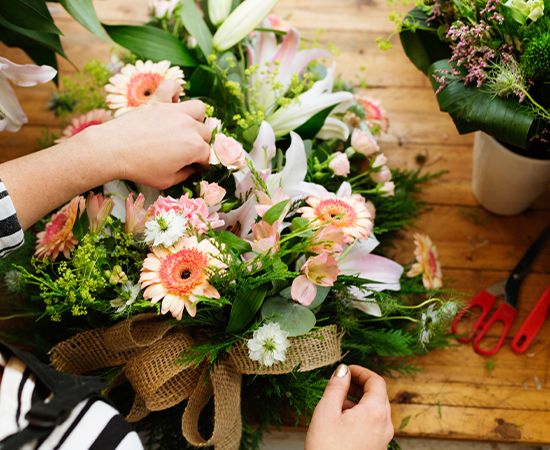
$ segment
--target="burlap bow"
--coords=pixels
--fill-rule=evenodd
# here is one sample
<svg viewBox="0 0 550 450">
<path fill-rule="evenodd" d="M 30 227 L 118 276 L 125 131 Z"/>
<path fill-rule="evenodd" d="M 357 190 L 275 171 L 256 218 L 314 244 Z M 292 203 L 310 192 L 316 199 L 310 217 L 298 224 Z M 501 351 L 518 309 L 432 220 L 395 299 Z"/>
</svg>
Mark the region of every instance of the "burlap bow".
<svg viewBox="0 0 550 450">
<path fill-rule="evenodd" d="M 143 314 L 128 319 L 110 328 L 103 328 L 85 332 L 57 345 L 50 352 L 53 367 L 67 373 L 80 374 L 107 367 L 125 364 L 124 369 L 112 383 L 112 388 L 128 379 L 136 393 L 134 404 L 127 418 L 131 423 L 140 420 L 150 412 L 168 409 L 188 398 L 188 402 L 182 418 L 182 432 L 187 441 L 197 447 L 214 446 L 216 450 L 235 450 L 239 448 L 242 433 L 241 412 L 241 379 L 243 374 L 274 375 L 288 373 L 300 364 L 299 371 L 308 371 L 336 363 L 341 359 L 341 336 L 335 326 L 328 326 L 302 336 L 290 339 L 291 343 L 285 364 L 277 364 L 270 367 L 263 367 L 248 357 L 248 351 L 242 342 L 232 347 L 229 357 L 213 369 L 207 382 L 204 368 L 195 369 L 187 365 L 175 364 L 178 356 L 192 347 L 195 341 L 187 330 L 176 326 L 155 314 Z M 198 431 L 199 414 L 213 396 L 214 398 L 214 429 L 211 437 L 206 441 Z"/>
</svg>

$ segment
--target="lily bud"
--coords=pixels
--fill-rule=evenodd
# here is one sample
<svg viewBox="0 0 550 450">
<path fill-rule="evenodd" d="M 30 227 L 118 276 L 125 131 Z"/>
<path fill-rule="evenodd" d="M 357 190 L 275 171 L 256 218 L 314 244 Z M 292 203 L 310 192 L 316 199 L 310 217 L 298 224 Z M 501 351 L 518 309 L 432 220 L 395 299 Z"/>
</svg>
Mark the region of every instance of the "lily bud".
<svg viewBox="0 0 550 450">
<path fill-rule="evenodd" d="M 220 52 L 228 49 L 232 47 L 243 39 L 259 25 L 277 4 L 278 0 L 245 0 L 236 8 L 222 24 L 214 36 L 212 42 L 214 49 Z"/>
<path fill-rule="evenodd" d="M 208 0 L 208 12 L 210 20 L 213 24 L 217 26 L 223 22 L 229 15 L 230 11 L 231 13 L 232 0 Z"/>
</svg>

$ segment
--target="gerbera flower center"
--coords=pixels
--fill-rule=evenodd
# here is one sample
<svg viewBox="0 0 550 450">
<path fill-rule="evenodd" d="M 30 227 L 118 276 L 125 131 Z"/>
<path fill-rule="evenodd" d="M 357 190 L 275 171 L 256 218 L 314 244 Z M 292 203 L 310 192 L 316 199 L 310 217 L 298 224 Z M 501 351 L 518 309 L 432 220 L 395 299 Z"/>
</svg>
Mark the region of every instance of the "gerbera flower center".
<svg viewBox="0 0 550 450">
<path fill-rule="evenodd" d="M 62 231 L 66 227 L 71 226 L 72 230 L 72 222 L 70 217 L 64 214 L 59 213 L 50 223 L 46 230 L 46 239 L 50 239 L 55 236 Z"/>
<path fill-rule="evenodd" d="M 340 228 L 352 226 L 352 225 L 356 220 L 357 216 L 354 208 L 342 199 L 323 199 L 318 205 L 316 209 L 316 214 L 324 221 L 330 221 L 330 223 Z"/>
<path fill-rule="evenodd" d="M 135 107 L 140 105 L 144 102 L 152 95 L 158 86 L 164 79 L 164 77 L 156 73 L 139 73 L 134 75 L 128 84 L 127 89 L 128 106 Z"/>
<path fill-rule="evenodd" d="M 209 256 L 194 248 L 184 248 L 177 253 L 169 255 L 162 259 L 162 265 L 159 274 L 163 284 L 167 291 L 181 295 L 188 295 L 192 293 L 194 289 L 201 285 L 207 279 L 207 275 L 204 268 L 208 267 Z"/>
</svg>

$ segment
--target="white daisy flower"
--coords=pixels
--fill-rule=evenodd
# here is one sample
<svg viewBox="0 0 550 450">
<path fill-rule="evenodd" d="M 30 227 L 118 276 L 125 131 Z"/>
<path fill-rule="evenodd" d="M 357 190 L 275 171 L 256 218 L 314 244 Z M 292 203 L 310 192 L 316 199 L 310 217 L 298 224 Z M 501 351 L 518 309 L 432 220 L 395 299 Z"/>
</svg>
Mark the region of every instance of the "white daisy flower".
<svg viewBox="0 0 550 450">
<path fill-rule="evenodd" d="M 188 226 L 188 220 L 183 216 L 177 214 L 174 210 L 170 210 L 165 213 L 158 214 L 152 219 L 146 222 L 145 227 L 144 238 L 145 242 L 155 247 L 161 245 L 169 247 L 176 243 L 184 234 Z"/>
<path fill-rule="evenodd" d="M 110 303 L 113 308 L 117 308 L 116 312 L 119 313 L 123 311 L 127 307 L 134 303 L 138 295 L 141 290 L 141 283 L 134 284 L 130 281 L 129 281 L 122 284 L 121 289 L 122 290 L 121 297 L 111 300 Z"/>
<path fill-rule="evenodd" d="M 285 361 L 285 355 L 288 348 L 291 344 L 287 338 L 289 333 L 280 329 L 279 323 L 269 323 L 262 326 L 254 332 L 252 339 L 248 341 L 247 345 L 249 349 L 249 356 L 251 360 L 258 361 L 263 366 L 271 366 L 276 363 Z"/>
<path fill-rule="evenodd" d="M 25 278 L 23 276 L 17 269 L 12 269 L 5 273 L 4 281 L 8 290 L 8 291 L 16 293 L 21 291 L 26 282 Z"/>
</svg>

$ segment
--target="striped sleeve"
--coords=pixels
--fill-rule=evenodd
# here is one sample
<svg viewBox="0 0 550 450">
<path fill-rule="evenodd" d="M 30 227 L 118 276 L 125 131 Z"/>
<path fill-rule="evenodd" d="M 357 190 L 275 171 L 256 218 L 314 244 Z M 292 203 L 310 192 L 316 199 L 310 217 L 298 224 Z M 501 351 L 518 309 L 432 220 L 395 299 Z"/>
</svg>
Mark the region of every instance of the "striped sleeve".
<svg viewBox="0 0 550 450">
<path fill-rule="evenodd" d="M 14 206 L 4 184 L 0 181 L 0 257 L 4 257 L 19 248 L 24 244 L 24 234 L 18 220 Z"/>
</svg>

